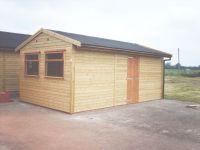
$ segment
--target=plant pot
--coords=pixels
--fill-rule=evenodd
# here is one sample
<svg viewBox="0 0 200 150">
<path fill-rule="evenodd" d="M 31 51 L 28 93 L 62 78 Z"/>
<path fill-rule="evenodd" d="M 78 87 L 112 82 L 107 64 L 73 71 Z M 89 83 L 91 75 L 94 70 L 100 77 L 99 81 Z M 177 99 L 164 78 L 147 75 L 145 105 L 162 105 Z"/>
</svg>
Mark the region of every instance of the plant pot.
<svg viewBox="0 0 200 150">
<path fill-rule="evenodd" d="M 4 92 L 0 92 L 0 103 L 2 103 L 11 102 L 12 100 L 10 98 L 10 93 L 6 91 L 2 91 Z"/>
</svg>

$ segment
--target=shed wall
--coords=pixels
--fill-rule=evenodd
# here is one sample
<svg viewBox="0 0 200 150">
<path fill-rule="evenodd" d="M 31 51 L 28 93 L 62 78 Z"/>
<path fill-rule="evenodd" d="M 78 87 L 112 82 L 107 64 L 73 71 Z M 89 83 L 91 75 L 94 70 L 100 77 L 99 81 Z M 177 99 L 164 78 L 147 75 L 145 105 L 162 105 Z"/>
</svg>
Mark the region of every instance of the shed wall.
<svg viewBox="0 0 200 150">
<path fill-rule="evenodd" d="M 162 58 L 143 57 L 140 57 L 140 64 L 139 69 L 140 67 L 139 80 L 139 102 L 151 100 L 160 99 L 162 98 L 163 78 L 163 62 Z"/>
<path fill-rule="evenodd" d="M 20 61 L 21 66 L 20 71 L 20 98 L 24 101 L 32 103 L 51 108 L 67 112 L 70 112 L 71 90 L 71 52 L 72 46 L 71 44 L 43 33 L 41 33 L 36 37 L 22 49 L 21 48 Z M 49 51 L 62 50 L 64 49 L 65 50 L 64 55 L 64 79 L 46 78 L 45 75 L 45 51 Z M 29 53 L 32 52 L 40 52 L 39 65 L 39 77 L 30 77 L 24 76 L 24 55 L 25 53 Z"/>
<path fill-rule="evenodd" d="M 2 52 L 0 52 L 0 91 L 2 91 L 4 86 L 4 83 L 3 79 L 4 81 L 4 76 L 3 71 L 4 73 L 4 69 L 3 65 L 4 67 L 3 62 L 4 62 L 3 57 L 4 53 Z"/>
<path fill-rule="evenodd" d="M 114 92 L 115 96 L 114 96 L 115 98 L 114 105 L 122 105 L 127 103 L 127 79 L 126 81 L 127 77 L 127 56 L 125 55 L 120 54 L 116 54 L 115 61 L 115 94 Z"/>
<path fill-rule="evenodd" d="M 83 50 L 74 50 L 75 58 L 75 74 L 75 83 L 74 106 L 75 112 L 101 108 L 119 105 L 127 104 L 127 65 L 128 57 L 134 56 L 133 55 L 109 53 L 103 52 Z M 163 71 L 162 60 L 161 58 L 146 57 L 140 56 L 139 67 L 139 102 L 157 99 L 162 99 L 162 75 Z"/>
<path fill-rule="evenodd" d="M 1 51 L 0 54 L 0 91 L 2 91 L 4 90 L 12 92 L 19 91 L 19 53 Z"/>
<path fill-rule="evenodd" d="M 118 54 L 90 51 L 84 50 L 85 51 L 76 50 L 74 51 L 75 57 L 75 85 L 74 106 L 75 112 L 81 111 L 101 108 L 113 106 L 117 105 L 126 104 L 126 87 L 127 65 L 127 61 L 126 56 Z"/>
</svg>

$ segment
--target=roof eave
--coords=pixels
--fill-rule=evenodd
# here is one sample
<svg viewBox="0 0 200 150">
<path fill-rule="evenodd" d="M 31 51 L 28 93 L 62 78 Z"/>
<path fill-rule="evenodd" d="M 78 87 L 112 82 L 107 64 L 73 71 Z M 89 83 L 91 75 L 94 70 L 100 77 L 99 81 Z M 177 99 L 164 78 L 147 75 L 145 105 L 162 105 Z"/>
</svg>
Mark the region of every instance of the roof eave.
<svg viewBox="0 0 200 150">
<path fill-rule="evenodd" d="M 111 50 L 116 51 L 116 50 L 124 52 L 132 53 L 135 54 L 146 55 L 158 57 L 162 57 L 171 58 L 172 56 L 171 54 L 165 53 L 163 52 L 159 54 L 157 53 L 153 53 L 141 51 L 136 51 L 128 49 L 122 49 L 118 48 L 106 47 L 94 45 L 84 44 L 82 43 L 81 47 L 79 48 L 95 48 L 100 49 Z"/>
<path fill-rule="evenodd" d="M 6 51 L 11 52 L 16 52 L 14 50 L 16 49 L 14 48 L 10 48 L 0 47 L 0 51 Z"/>
</svg>

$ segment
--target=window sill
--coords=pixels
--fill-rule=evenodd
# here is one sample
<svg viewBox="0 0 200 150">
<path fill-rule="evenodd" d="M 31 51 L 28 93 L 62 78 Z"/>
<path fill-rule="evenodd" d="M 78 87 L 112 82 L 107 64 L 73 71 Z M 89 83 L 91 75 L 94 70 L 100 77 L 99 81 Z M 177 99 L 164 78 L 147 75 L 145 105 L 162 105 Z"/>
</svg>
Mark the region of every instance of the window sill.
<svg viewBox="0 0 200 150">
<path fill-rule="evenodd" d="M 35 78 L 39 78 L 39 75 L 24 75 L 24 77 L 28 77 Z"/>
<path fill-rule="evenodd" d="M 48 76 L 44 76 L 44 78 L 51 79 L 57 79 L 64 80 L 64 77 L 60 77 Z"/>
</svg>

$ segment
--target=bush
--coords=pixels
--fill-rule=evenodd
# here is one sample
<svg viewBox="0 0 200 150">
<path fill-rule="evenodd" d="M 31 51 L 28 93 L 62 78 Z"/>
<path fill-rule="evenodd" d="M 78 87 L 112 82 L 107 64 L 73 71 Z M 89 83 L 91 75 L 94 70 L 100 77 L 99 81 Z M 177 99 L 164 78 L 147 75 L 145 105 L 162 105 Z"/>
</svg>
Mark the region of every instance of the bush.
<svg viewBox="0 0 200 150">
<path fill-rule="evenodd" d="M 185 73 L 181 74 L 182 76 L 191 77 L 200 77 L 200 72 L 194 72 L 192 73 Z"/>
<path fill-rule="evenodd" d="M 170 76 L 178 76 L 193 77 L 200 77 L 200 70 L 185 69 L 177 70 L 179 69 L 165 69 L 165 75 Z"/>
</svg>

